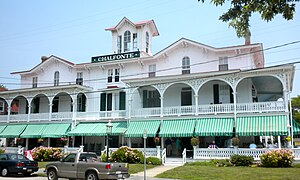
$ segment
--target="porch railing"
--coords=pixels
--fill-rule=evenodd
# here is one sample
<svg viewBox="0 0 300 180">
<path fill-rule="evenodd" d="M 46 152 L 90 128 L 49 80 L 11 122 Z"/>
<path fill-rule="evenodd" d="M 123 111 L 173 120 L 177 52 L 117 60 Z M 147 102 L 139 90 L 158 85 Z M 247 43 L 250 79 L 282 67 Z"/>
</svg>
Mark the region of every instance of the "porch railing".
<svg viewBox="0 0 300 180">
<path fill-rule="evenodd" d="M 113 111 L 107 111 L 89 112 L 76 112 L 76 118 L 79 120 L 95 120 L 109 118 L 119 118 L 126 117 L 127 113 L 127 111 L 125 110 L 115 110 Z"/>
<path fill-rule="evenodd" d="M 71 112 L 55 112 L 57 113 L 52 113 L 51 116 L 51 120 L 63 121 L 64 120 L 72 120 L 72 117 L 73 113 Z"/>
<path fill-rule="evenodd" d="M 158 106 L 158 108 L 144 108 L 136 109 L 132 110 L 131 116 L 134 117 L 154 117 L 152 116 L 159 117 L 161 114 L 161 110 Z"/>
<path fill-rule="evenodd" d="M 234 104 L 213 104 L 209 105 L 199 105 L 198 108 L 198 113 L 201 114 L 211 114 L 228 113 L 233 113 L 234 111 Z"/>
<path fill-rule="evenodd" d="M 177 106 L 173 107 L 164 107 L 163 110 L 163 115 L 166 116 L 173 116 L 190 115 L 194 115 L 195 113 L 195 106 Z"/>
<path fill-rule="evenodd" d="M 48 121 L 49 119 L 49 113 L 34 113 L 30 114 L 30 121 Z"/>
<path fill-rule="evenodd" d="M 259 149 L 239 148 L 222 148 L 216 149 L 198 148 L 194 148 L 193 158 L 196 159 L 201 159 L 205 160 L 214 159 L 229 159 L 232 155 L 236 154 L 241 155 L 251 156 L 255 159 L 253 160 L 260 160 L 259 156 L 266 152 L 272 150 L 270 149 Z M 294 153 L 294 159 L 296 160 L 300 160 L 300 149 L 291 149 Z"/>
<path fill-rule="evenodd" d="M 274 102 L 275 101 L 271 102 L 266 102 L 248 103 L 238 103 L 237 106 L 237 113 L 254 112 L 259 112 L 257 113 L 266 112 L 284 111 L 285 111 L 285 106 L 283 101 L 278 101 Z"/>
</svg>

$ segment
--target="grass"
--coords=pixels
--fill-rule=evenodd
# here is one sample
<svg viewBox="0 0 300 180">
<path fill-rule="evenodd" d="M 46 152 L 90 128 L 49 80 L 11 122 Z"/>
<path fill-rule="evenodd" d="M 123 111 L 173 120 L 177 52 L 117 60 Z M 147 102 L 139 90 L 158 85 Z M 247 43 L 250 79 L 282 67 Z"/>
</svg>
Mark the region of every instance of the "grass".
<svg viewBox="0 0 300 180">
<path fill-rule="evenodd" d="M 133 174 L 144 171 L 144 164 L 129 164 L 129 174 Z M 150 169 L 159 166 L 157 165 L 146 165 L 146 169 Z"/>
<path fill-rule="evenodd" d="M 183 179 L 198 180 L 216 179 L 221 180 L 228 180 L 237 179 L 250 180 L 254 179 L 261 180 L 284 180 L 297 179 L 300 174 L 300 170 L 298 165 L 291 168 L 274 168 L 252 167 L 219 167 L 213 166 L 208 163 L 200 163 L 196 164 L 187 164 L 165 172 L 156 176 L 156 177 L 161 178 Z"/>
</svg>

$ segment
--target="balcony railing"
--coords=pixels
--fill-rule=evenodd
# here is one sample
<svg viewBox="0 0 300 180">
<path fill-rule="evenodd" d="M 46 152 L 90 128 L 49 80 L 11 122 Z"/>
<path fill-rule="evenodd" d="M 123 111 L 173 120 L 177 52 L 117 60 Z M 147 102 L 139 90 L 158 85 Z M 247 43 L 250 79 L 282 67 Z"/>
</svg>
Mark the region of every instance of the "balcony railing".
<svg viewBox="0 0 300 180">
<path fill-rule="evenodd" d="M 113 111 L 84 112 L 76 112 L 73 118 L 73 112 L 59 112 L 51 113 L 51 119 L 49 119 L 50 115 L 49 113 L 33 113 L 29 115 L 27 114 L 22 114 L 0 115 L 0 122 L 7 122 L 9 117 L 9 122 L 20 122 L 33 121 L 69 121 L 76 117 L 76 120 L 87 121 L 98 120 L 111 118 L 115 119 L 128 118 L 130 113 L 126 110 L 115 110 Z M 131 111 L 130 117 L 137 118 L 141 118 L 167 116 L 177 116 L 209 114 L 230 114 L 234 113 L 234 104 L 210 104 L 208 105 L 199 105 L 197 109 L 195 105 L 191 106 L 174 106 L 168 107 L 140 108 L 136 108 Z M 284 102 L 278 101 L 274 102 L 270 102 L 248 103 L 238 103 L 236 106 L 236 113 L 260 113 L 279 112 L 283 112 L 286 110 Z"/>
</svg>

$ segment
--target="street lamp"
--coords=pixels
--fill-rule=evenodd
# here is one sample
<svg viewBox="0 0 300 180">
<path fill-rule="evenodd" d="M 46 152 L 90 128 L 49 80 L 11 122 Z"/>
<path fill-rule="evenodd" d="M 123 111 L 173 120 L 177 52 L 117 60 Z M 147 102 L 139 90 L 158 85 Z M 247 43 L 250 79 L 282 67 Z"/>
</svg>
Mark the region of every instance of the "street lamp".
<svg viewBox="0 0 300 180">
<path fill-rule="evenodd" d="M 144 180 L 146 180 L 146 145 L 147 133 L 145 129 L 143 134 L 144 142 Z"/>
<path fill-rule="evenodd" d="M 106 125 L 107 140 L 107 151 L 106 149 L 107 157 L 107 162 L 109 162 L 109 136 L 111 135 L 112 131 L 113 123 L 112 125 L 111 120 L 109 120 L 109 121 Z"/>
</svg>

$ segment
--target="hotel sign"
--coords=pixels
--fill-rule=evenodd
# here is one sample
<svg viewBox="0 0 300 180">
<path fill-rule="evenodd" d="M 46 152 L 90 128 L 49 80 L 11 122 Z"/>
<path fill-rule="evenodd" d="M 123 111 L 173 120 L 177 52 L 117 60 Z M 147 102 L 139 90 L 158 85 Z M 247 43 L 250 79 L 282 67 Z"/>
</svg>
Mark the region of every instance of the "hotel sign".
<svg viewBox="0 0 300 180">
<path fill-rule="evenodd" d="M 101 56 L 92 57 L 91 60 L 92 63 L 103 62 L 109 61 L 120 60 L 127 59 L 136 58 L 140 57 L 140 51 L 133 51 L 135 52 L 130 52 L 117 54 L 113 54 Z"/>
</svg>

